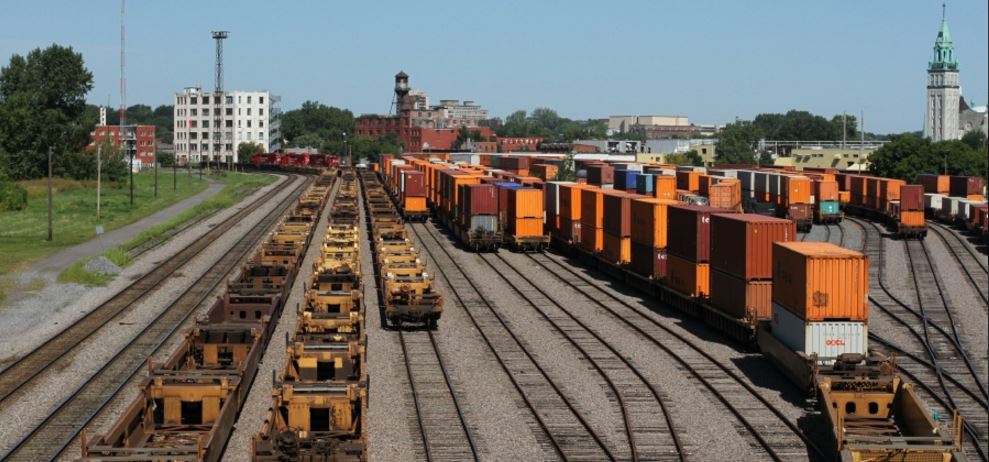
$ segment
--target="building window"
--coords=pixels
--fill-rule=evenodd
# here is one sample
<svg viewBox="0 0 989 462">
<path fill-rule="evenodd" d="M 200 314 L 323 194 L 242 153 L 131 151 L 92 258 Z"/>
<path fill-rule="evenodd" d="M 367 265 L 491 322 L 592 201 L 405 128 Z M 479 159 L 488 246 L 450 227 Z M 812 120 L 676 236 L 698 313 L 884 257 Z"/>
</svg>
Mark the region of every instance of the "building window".
<svg viewBox="0 0 989 462">
<path fill-rule="evenodd" d="M 191 120 L 190 123 L 190 128 L 196 128 L 197 126 L 197 121 L 193 120 Z"/>
<path fill-rule="evenodd" d="M 264 114 L 264 108 L 259 108 L 258 110 L 258 114 L 259 116 L 263 116 Z"/>
<path fill-rule="evenodd" d="M 258 126 L 259 128 L 263 128 L 264 126 L 264 120 L 259 120 L 258 122 Z"/>
<path fill-rule="evenodd" d="M 232 104 L 233 102 L 233 97 L 231 96 L 226 96 L 225 99 L 225 103 L 228 104 Z"/>
<path fill-rule="evenodd" d="M 209 139 L 209 132 L 204 131 L 204 132 L 201 133 L 201 137 L 204 141 L 205 140 Z"/>
<path fill-rule="evenodd" d="M 247 122 L 247 128 L 251 128 L 252 124 L 252 121 L 250 120 L 245 121 Z"/>
<path fill-rule="evenodd" d="M 191 100 L 191 104 L 197 104 L 197 97 L 191 97 L 190 102 Z"/>
<path fill-rule="evenodd" d="M 210 111 L 209 108 L 204 108 L 202 111 L 202 115 L 206 116 L 210 115 Z"/>
<path fill-rule="evenodd" d="M 237 100 L 238 104 L 241 104 L 242 102 L 242 98 L 239 94 Z"/>
<path fill-rule="evenodd" d="M 225 123 L 225 127 L 228 128 L 232 128 L 233 126 L 233 121 L 231 120 L 226 120 Z"/>
<path fill-rule="evenodd" d="M 249 94 L 247 97 L 247 103 L 250 104 L 252 103 L 252 98 Z"/>
<path fill-rule="evenodd" d="M 247 116 L 251 116 L 251 108 L 247 108 L 246 110 L 246 114 Z"/>
<path fill-rule="evenodd" d="M 203 122 L 202 120 L 202 127 L 204 128 L 208 128 L 209 126 L 209 122 L 208 120 L 204 120 Z"/>
<path fill-rule="evenodd" d="M 259 104 L 264 104 L 264 96 L 259 96 Z"/>
<path fill-rule="evenodd" d="M 209 104 L 209 96 L 203 96 L 202 99 L 202 104 L 206 105 Z"/>
<path fill-rule="evenodd" d="M 237 120 L 237 127 L 240 128 L 241 128 L 242 124 L 242 121 L 241 120 Z"/>
<path fill-rule="evenodd" d="M 258 132 L 258 140 L 263 140 L 264 138 L 264 133 L 262 132 Z"/>
<path fill-rule="evenodd" d="M 198 112 L 196 108 L 192 108 L 191 111 L 191 115 L 193 116 L 197 116 L 198 114 Z"/>
<path fill-rule="evenodd" d="M 225 110 L 225 114 L 228 116 L 232 116 L 233 114 L 233 109 L 231 108 L 226 108 Z"/>
</svg>

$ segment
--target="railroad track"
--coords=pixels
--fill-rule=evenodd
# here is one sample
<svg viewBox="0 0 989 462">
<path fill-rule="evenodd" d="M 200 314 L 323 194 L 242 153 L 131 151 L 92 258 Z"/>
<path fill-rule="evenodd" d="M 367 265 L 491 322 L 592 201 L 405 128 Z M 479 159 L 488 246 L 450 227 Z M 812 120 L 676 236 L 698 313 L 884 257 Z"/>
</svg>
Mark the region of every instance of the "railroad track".
<svg viewBox="0 0 989 462">
<path fill-rule="evenodd" d="M 71 352 L 74 348 L 107 325 L 123 317 L 166 283 L 172 275 L 179 271 L 210 244 L 250 214 L 265 199 L 262 197 L 249 204 L 209 230 L 206 234 L 167 259 L 156 264 L 155 268 L 144 275 L 53 337 L 29 353 L 18 359 L 0 372 L 0 410 L 10 400 L 17 397 L 24 387 L 35 382 L 36 378 L 54 364 L 73 360 Z"/>
<path fill-rule="evenodd" d="M 668 407 L 666 395 L 658 391 L 627 358 L 618 351 L 597 332 L 584 323 L 545 290 L 529 280 L 512 264 L 498 252 L 492 258 L 482 253 L 481 257 L 492 271 L 505 282 L 563 337 L 580 352 L 607 384 L 616 400 L 622 417 L 626 439 L 628 443 L 628 454 L 618 454 L 622 459 L 629 458 L 634 461 L 643 460 L 667 460 L 686 461 L 686 455 L 679 438 L 679 430 L 674 424 Z M 557 312 L 549 313 L 544 309 L 555 305 Z M 539 293 L 523 289 L 527 285 Z M 496 264 L 491 261 L 496 259 L 501 265 Z"/>
<path fill-rule="evenodd" d="M 239 240 L 194 283 L 160 313 L 135 337 L 52 411 L 39 425 L 32 429 L 4 457 L 3 461 L 26 461 L 55 460 L 62 454 L 83 428 L 99 414 L 134 376 L 145 367 L 147 361 L 183 324 L 196 310 L 199 305 L 209 299 L 210 294 L 236 270 L 239 262 L 250 255 L 275 223 L 295 202 L 298 197 L 312 181 L 312 178 L 303 181 Z"/>
<path fill-rule="evenodd" d="M 616 296 L 593 280 L 573 269 L 556 258 L 543 255 L 536 256 L 530 255 L 531 259 L 540 267 L 566 285 L 609 313 L 610 318 L 620 321 L 637 334 L 663 351 L 683 369 L 700 382 L 707 391 L 729 411 L 736 421 L 735 427 L 755 451 L 763 453 L 768 459 L 778 461 L 806 460 L 811 456 L 823 461 L 827 457 L 808 437 L 775 406 L 762 396 L 736 373 L 683 335 L 658 322 L 643 310 Z"/>
<path fill-rule="evenodd" d="M 540 431 L 534 436 L 544 452 L 551 452 L 561 459 L 567 461 L 585 460 L 590 461 L 617 460 L 612 451 L 597 432 L 589 425 L 585 417 L 546 372 L 533 355 L 531 348 L 524 344 L 472 280 L 465 274 L 451 254 L 442 243 L 429 229 L 429 224 L 409 224 L 422 249 L 429 255 L 437 272 L 444 280 L 459 308 L 463 309 L 497 362 L 511 382 L 538 425 Z M 418 227 L 425 227 L 425 232 L 441 252 L 436 252 L 427 245 Z"/>
<path fill-rule="evenodd" d="M 907 375 L 924 384 L 932 399 L 942 407 L 942 415 L 949 416 L 951 411 L 956 410 L 965 418 L 965 430 L 972 444 L 965 449 L 984 461 L 988 460 L 985 448 L 986 431 L 989 420 L 985 385 L 970 359 L 956 331 L 948 302 L 944 295 L 941 282 L 922 242 L 909 241 L 905 244 L 919 310 L 915 309 L 895 296 L 886 285 L 884 278 L 884 253 L 881 230 L 873 223 L 850 218 L 863 231 L 863 251 L 873 263 L 869 267 L 871 286 L 880 288 L 880 292 L 870 292 L 869 301 L 898 324 L 915 340 L 915 349 L 924 352 L 928 359 L 921 362 L 915 353 L 897 358 L 897 367 Z M 907 348 L 895 344 L 871 333 L 870 338 L 887 347 L 890 352 L 908 352 Z M 919 330 L 911 320 L 920 321 Z M 945 322 L 951 325 L 947 330 L 944 326 Z M 928 384 L 937 384 L 936 389 Z"/>
<path fill-rule="evenodd" d="M 481 460 L 476 442 L 466 419 L 433 333 L 429 330 L 413 332 L 399 330 L 399 338 L 411 391 L 419 429 L 422 440 L 425 460 L 430 461 L 450 461 Z"/>
<path fill-rule="evenodd" d="M 989 286 L 986 282 L 989 277 L 989 269 L 981 263 L 981 259 L 964 239 L 952 230 L 935 223 L 928 221 L 928 229 L 934 232 L 949 251 L 955 261 L 962 270 L 973 289 L 983 301 L 985 310 L 989 311 Z M 957 245 L 953 245 L 945 235 L 951 235 L 951 240 Z M 965 252 L 959 251 L 957 247 L 963 248 Z"/>
</svg>

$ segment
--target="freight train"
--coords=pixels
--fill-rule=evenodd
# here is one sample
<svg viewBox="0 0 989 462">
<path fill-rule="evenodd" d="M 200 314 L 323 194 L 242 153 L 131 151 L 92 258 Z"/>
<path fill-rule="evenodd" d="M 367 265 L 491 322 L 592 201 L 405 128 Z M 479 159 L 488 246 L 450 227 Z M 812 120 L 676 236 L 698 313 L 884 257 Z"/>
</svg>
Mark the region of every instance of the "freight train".
<svg viewBox="0 0 989 462">
<path fill-rule="evenodd" d="M 409 240 L 405 223 L 375 172 L 362 170 L 360 178 L 363 188 L 368 223 L 371 230 L 372 248 L 379 285 L 379 298 L 384 306 L 384 318 L 393 328 L 402 329 L 405 324 L 418 325 L 435 330 L 443 311 L 443 298 L 413 243 Z"/>
<path fill-rule="evenodd" d="M 319 215 L 330 193 L 334 176 L 328 172 L 304 193 L 295 207 L 243 267 L 236 279 L 229 282 L 224 293 L 184 336 L 181 343 L 168 359 L 159 364 L 149 363 L 149 374 L 139 385 L 140 393 L 105 433 L 81 438 L 82 461 L 121 460 L 135 461 L 188 460 L 215 461 L 220 460 L 242 405 L 254 380 L 261 357 L 271 338 L 315 225 L 311 218 Z"/>
<path fill-rule="evenodd" d="M 340 167 L 340 163 L 339 158 L 332 154 L 314 153 L 259 153 L 251 156 L 249 163 L 253 168 L 267 170 L 302 171 L 317 171 L 320 169 L 331 168 L 336 169 Z"/>
<path fill-rule="evenodd" d="M 967 230 L 980 235 L 985 242 L 989 228 L 989 206 L 986 201 L 985 191 L 985 183 L 983 177 L 952 176 L 929 174 L 918 175 L 917 183 L 923 186 L 925 213 L 928 219 L 936 220 L 946 224 L 962 226 Z"/>
<path fill-rule="evenodd" d="M 287 361 L 283 371 L 273 378 L 272 402 L 260 432 L 252 438 L 253 460 L 257 462 L 296 460 L 331 462 L 358 462 L 366 460 L 364 443 L 367 409 L 367 379 L 365 367 L 365 337 L 358 206 L 358 182 L 352 168 L 342 171 L 337 193 L 332 203 L 327 227 L 305 291 L 305 303 L 298 308 L 295 327 L 291 335 L 286 334 Z"/>
<path fill-rule="evenodd" d="M 804 230 L 810 220 L 825 223 L 841 220 L 839 179 L 826 172 L 809 172 L 807 176 L 781 172 L 724 168 L 711 175 L 689 170 L 629 175 L 600 164 L 585 165 L 587 184 L 555 181 L 533 183 L 528 189 L 543 190 L 545 222 L 553 248 L 590 264 L 743 343 L 757 348 L 799 387 L 817 395 L 822 414 L 831 422 L 835 456 L 844 460 L 934 458 L 941 460 L 966 460 L 961 448 L 961 426 L 957 416 L 953 435 L 939 433 L 940 428 L 911 387 L 897 375 L 895 361 L 868 349 L 868 260 L 863 254 L 825 243 L 797 242 L 798 220 Z M 426 189 L 438 219 L 452 229 L 462 225 L 455 216 L 463 211 L 467 189 L 504 180 L 501 171 L 404 155 L 403 161 L 431 173 L 436 182 Z M 795 204 L 798 211 L 778 217 L 740 212 L 737 202 L 732 204 L 732 190 L 759 202 L 787 211 Z M 704 190 L 724 207 L 697 204 L 692 192 Z M 652 176 L 652 194 L 639 194 L 639 179 Z M 637 176 L 635 194 L 621 189 L 630 187 L 629 176 Z M 725 195 L 710 193 L 718 184 L 726 190 Z M 508 175 L 509 181 L 521 185 L 526 179 Z"/>
<path fill-rule="evenodd" d="M 923 186 L 917 185 L 909 185 L 903 180 L 861 175 L 839 173 L 836 176 L 843 191 L 848 191 L 848 201 L 842 206 L 846 212 L 884 222 L 890 226 L 900 238 L 916 238 L 923 239 L 927 233 L 927 225 L 925 220 Z"/>
</svg>

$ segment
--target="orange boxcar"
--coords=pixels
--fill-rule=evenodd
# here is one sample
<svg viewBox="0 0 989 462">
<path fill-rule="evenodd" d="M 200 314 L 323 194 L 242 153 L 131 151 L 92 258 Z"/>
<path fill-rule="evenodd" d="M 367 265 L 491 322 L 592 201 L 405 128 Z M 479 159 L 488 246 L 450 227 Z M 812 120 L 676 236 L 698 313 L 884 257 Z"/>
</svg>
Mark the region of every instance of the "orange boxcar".
<svg viewBox="0 0 989 462">
<path fill-rule="evenodd" d="M 837 320 L 866 321 L 868 317 L 867 299 L 868 285 L 868 257 L 862 254 L 830 243 L 814 242 L 778 242 L 773 244 L 773 300 L 803 319 L 810 321 Z"/>
</svg>

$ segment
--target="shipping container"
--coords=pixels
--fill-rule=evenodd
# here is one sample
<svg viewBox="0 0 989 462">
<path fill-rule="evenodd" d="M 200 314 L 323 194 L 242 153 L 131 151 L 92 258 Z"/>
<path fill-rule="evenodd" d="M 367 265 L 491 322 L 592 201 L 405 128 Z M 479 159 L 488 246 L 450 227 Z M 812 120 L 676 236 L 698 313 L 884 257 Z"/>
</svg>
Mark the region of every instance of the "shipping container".
<svg viewBox="0 0 989 462">
<path fill-rule="evenodd" d="M 983 194 L 984 182 L 983 178 L 979 176 L 950 176 L 950 189 L 949 191 L 951 196 L 966 198 L 971 195 L 979 195 Z"/>
<path fill-rule="evenodd" d="M 608 233 L 606 229 L 603 233 L 602 257 L 609 262 L 619 264 L 626 264 L 630 262 L 631 256 L 631 243 L 629 237 L 621 237 Z"/>
<path fill-rule="evenodd" d="M 652 247 L 667 248 L 667 229 L 668 223 L 667 208 L 672 205 L 678 205 L 677 201 L 651 198 L 636 198 L 631 201 L 631 235 L 632 241 Z"/>
<path fill-rule="evenodd" d="M 868 258 L 863 254 L 830 243 L 816 242 L 778 242 L 773 244 L 773 300 L 790 310 L 798 316 L 809 321 L 838 320 L 864 321 L 868 319 L 867 295 L 868 287 Z"/>
<path fill-rule="evenodd" d="M 903 185 L 900 189 L 900 206 L 901 210 L 912 211 L 924 210 L 924 190 L 922 185 Z"/>
<path fill-rule="evenodd" d="M 637 178 L 641 173 L 631 170 L 619 169 L 614 172 L 614 188 L 619 190 L 628 191 L 635 191 Z"/>
<path fill-rule="evenodd" d="M 642 276 L 657 280 L 661 280 L 665 278 L 667 273 L 667 256 L 665 248 L 661 248 L 653 247 L 647 244 L 643 244 L 632 241 L 630 245 L 630 269 L 634 272 Z"/>
<path fill-rule="evenodd" d="M 513 190 L 521 189 L 522 185 L 505 181 L 495 183 L 496 188 L 498 188 L 498 208 L 500 213 L 507 214 L 509 206 L 508 195 L 508 191 Z"/>
<path fill-rule="evenodd" d="M 747 280 L 762 279 L 771 279 L 773 275 L 773 243 L 794 241 L 796 237 L 796 227 L 794 221 L 755 214 L 713 214 L 710 218 L 710 263 L 713 269 L 722 271 Z"/>
<path fill-rule="evenodd" d="M 866 322 L 856 321 L 806 321 L 779 304 L 773 302 L 771 324 L 772 334 L 785 345 L 795 351 L 810 355 L 815 354 L 819 357 L 826 358 L 834 358 L 844 353 L 866 354 L 868 350 L 868 326 Z M 825 360 L 823 364 L 829 364 L 834 361 Z"/>
<path fill-rule="evenodd" d="M 579 244 L 580 242 L 581 228 L 582 226 L 579 220 L 574 221 L 564 217 L 559 217 L 559 225 L 557 229 L 558 236 L 568 243 Z"/>
<path fill-rule="evenodd" d="M 712 306 L 735 319 L 745 319 L 749 321 L 758 321 L 770 319 L 772 312 L 772 280 L 746 280 L 732 274 L 717 270 L 712 266 L 710 272 L 710 297 Z"/>
<path fill-rule="evenodd" d="M 507 231 L 509 235 L 517 238 L 538 237 L 544 235 L 543 224 L 543 218 L 509 218 L 508 221 Z"/>
<path fill-rule="evenodd" d="M 541 179 L 544 181 L 550 181 L 555 180 L 558 172 L 558 168 L 556 165 L 548 164 L 533 164 L 530 168 L 530 175 Z"/>
<path fill-rule="evenodd" d="M 543 193 L 541 190 L 532 188 L 524 188 L 520 189 L 511 189 L 507 190 L 508 207 L 507 211 L 509 219 L 522 218 L 544 218 L 544 206 Z"/>
<path fill-rule="evenodd" d="M 564 218 L 567 218 L 573 221 L 579 222 L 581 218 L 581 191 L 588 186 L 577 184 L 564 184 L 559 185 L 559 215 Z"/>
<path fill-rule="evenodd" d="M 599 164 L 597 165 L 589 165 L 585 168 L 587 176 L 586 176 L 588 184 L 600 186 L 605 185 L 613 185 L 614 181 L 614 171 L 613 167 L 603 164 Z"/>
<path fill-rule="evenodd" d="M 735 179 L 724 179 L 709 187 L 708 197 L 710 206 L 717 208 L 737 211 L 741 209 L 741 191 L 740 182 Z"/>
<path fill-rule="evenodd" d="M 698 194 L 700 186 L 700 177 L 701 173 L 694 171 L 688 171 L 678 170 L 676 173 L 676 188 L 678 189 L 691 191 Z"/>
<path fill-rule="evenodd" d="M 545 184 L 544 193 L 545 191 L 545 207 L 547 215 L 560 215 L 560 185 L 573 185 L 576 183 L 564 181 L 550 181 Z"/>
<path fill-rule="evenodd" d="M 710 269 L 708 263 L 697 263 L 669 254 L 667 256 L 667 274 L 665 282 L 672 289 L 684 295 L 697 298 L 707 298 L 710 293 L 709 287 Z"/>
<path fill-rule="evenodd" d="M 950 177 L 945 175 L 927 174 L 922 174 L 917 177 L 916 182 L 921 185 L 926 193 L 939 194 L 950 194 Z"/>
<path fill-rule="evenodd" d="M 425 197 L 426 191 L 424 177 L 423 173 L 416 170 L 403 170 L 400 188 L 404 197 Z"/>
<path fill-rule="evenodd" d="M 588 187 L 580 190 L 581 223 L 586 227 L 590 227 L 603 229 L 603 195 L 604 191 L 598 188 Z"/>
<path fill-rule="evenodd" d="M 811 190 L 811 184 L 809 178 L 802 176 L 793 176 L 787 175 L 782 177 L 782 181 L 780 185 L 781 189 L 780 194 L 782 196 L 779 203 L 785 206 L 793 204 L 810 204 Z"/>
<path fill-rule="evenodd" d="M 935 215 L 939 212 L 942 206 L 942 202 L 945 197 L 944 195 L 933 193 L 925 193 L 924 195 L 925 209 Z"/>
<path fill-rule="evenodd" d="M 608 191 L 603 194 L 603 214 L 602 221 L 605 232 L 621 237 L 627 237 L 631 235 L 631 203 L 633 198 L 638 198 L 637 195 L 619 191 Z"/>
<path fill-rule="evenodd" d="M 676 177 L 672 175 L 656 175 L 654 182 L 654 196 L 658 199 L 673 200 L 677 200 L 677 184 Z"/>
<path fill-rule="evenodd" d="M 655 175 L 651 174 L 644 174 L 637 175 L 636 180 L 636 184 L 635 193 L 642 195 L 654 196 L 654 189 Z"/>
<path fill-rule="evenodd" d="M 583 249 L 593 253 L 597 253 L 603 251 L 603 229 L 587 225 L 588 224 L 582 222 L 580 229 L 580 245 Z"/>
<path fill-rule="evenodd" d="M 481 231 L 495 233 L 500 231 L 498 217 L 495 215 L 474 215 L 469 217 L 466 221 L 468 223 L 465 227 L 470 231 Z"/>
<path fill-rule="evenodd" d="M 497 215 L 498 211 L 498 199 L 497 188 L 493 185 L 487 184 L 460 185 L 461 190 L 459 194 L 461 198 L 460 203 L 460 214 L 468 216 L 483 215 Z"/>
<path fill-rule="evenodd" d="M 669 206 L 667 210 L 668 218 L 668 237 L 667 250 L 670 255 L 675 255 L 693 262 L 705 263 L 709 261 L 710 251 L 710 214 L 715 213 L 725 213 L 725 210 L 705 206 L 689 205 L 680 205 L 676 206 Z"/>
</svg>

